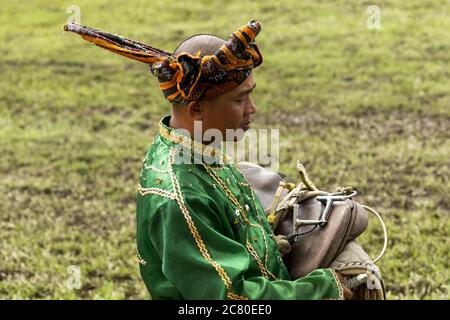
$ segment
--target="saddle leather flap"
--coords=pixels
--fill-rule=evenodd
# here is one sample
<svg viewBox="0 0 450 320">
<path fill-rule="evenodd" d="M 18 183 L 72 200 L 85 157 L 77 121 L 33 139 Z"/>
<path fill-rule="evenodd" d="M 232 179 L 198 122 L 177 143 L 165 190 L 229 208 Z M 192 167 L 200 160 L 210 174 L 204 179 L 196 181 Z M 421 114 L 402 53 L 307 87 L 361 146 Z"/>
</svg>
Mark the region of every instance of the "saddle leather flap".
<svg viewBox="0 0 450 320">
<path fill-rule="evenodd" d="M 296 231 L 298 233 L 305 233 L 298 236 L 296 241 L 292 247 L 291 252 L 284 257 L 284 261 L 289 271 L 292 278 L 295 279 L 305 276 L 309 273 L 318 268 L 324 268 L 328 267 L 335 257 L 341 252 L 348 241 L 354 239 L 366 229 L 368 222 L 368 216 L 366 211 L 358 204 L 350 199 L 343 201 L 335 201 L 332 207 L 326 224 L 322 226 L 299 226 Z M 299 203 L 298 219 L 305 220 L 318 220 L 323 207 L 322 203 L 314 198 L 310 198 Z M 292 233 L 293 229 L 293 211 L 291 208 L 287 215 L 279 224 L 275 231 L 276 235 L 280 234 L 287 235 Z"/>
<path fill-rule="evenodd" d="M 278 173 L 270 171 L 262 167 L 249 162 L 240 162 L 238 165 L 240 171 L 247 180 L 251 187 L 254 191 L 261 203 L 263 208 L 266 212 L 269 210 L 274 198 L 279 185 L 282 180 L 281 176 Z M 287 191 L 283 189 L 281 199 L 287 195 Z"/>
</svg>

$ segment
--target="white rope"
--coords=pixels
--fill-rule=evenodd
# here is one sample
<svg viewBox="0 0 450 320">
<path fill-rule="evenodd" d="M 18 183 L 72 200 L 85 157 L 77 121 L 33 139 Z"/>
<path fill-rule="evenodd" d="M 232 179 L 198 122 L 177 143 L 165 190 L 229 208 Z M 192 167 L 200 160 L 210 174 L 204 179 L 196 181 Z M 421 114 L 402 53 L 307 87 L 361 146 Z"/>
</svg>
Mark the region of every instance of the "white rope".
<svg viewBox="0 0 450 320">
<path fill-rule="evenodd" d="M 380 253 L 377 258 L 373 260 L 373 263 L 375 263 L 381 259 L 381 258 L 384 254 L 387 247 L 387 243 L 388 239 L 387 230 L 384 222 L 379 213 L 378 213 L 373 209 L 365 205 L 362 205 L 362 207 L 369 211 L 376 216 L 379 220 L 382 226 L 383 231 L 384 235 L 384 244 L 382 249 Z"/>
</svg>

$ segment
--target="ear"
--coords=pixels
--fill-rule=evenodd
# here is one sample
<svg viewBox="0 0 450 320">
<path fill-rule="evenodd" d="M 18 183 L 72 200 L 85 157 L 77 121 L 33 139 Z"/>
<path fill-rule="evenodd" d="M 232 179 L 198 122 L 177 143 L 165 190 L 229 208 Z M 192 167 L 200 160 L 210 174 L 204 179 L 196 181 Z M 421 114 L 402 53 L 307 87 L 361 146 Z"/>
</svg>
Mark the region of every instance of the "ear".
<svg viewBox="0 0 450 320">
<path fill-rule="evenodd" d="M 193 102 L 189 102 L 187 106 L 187 111 L 191 119 L 195 121 L 199 121 L 203 120 L 204 104 L 202 101 L 191 101 Z"/>
</svg>

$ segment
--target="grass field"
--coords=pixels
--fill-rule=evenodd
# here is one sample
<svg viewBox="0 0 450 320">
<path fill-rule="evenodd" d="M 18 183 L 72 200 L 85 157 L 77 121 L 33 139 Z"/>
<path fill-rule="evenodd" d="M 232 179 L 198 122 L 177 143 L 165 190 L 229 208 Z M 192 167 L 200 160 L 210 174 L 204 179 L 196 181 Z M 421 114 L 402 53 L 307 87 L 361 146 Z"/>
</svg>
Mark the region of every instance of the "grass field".
<svg viewBox="0 0 450 320">
<path fill-rule="evenodd" d="M 381 9 L 381 30 L 368 30 L 367 1 L 262 1 L 258 3 L 238 1 L 86 1 L 12 1 L 0 0 L 0 297 L 8 299 L 145 299 L 149 297 L 140 278 L 135 253 L 135 198 L 141 162 L 157 128 L 157 121 L 171 110 L 144 65 L 115 55 L 90 45 L 77 36 L 63 32 L 61 27 L 70 15 L 66 10 L 71 4 L 81 8 L 81 23 L 147 43 L 170 51 L 187 36 L 197 33 L 212 33 L 225 38 L 238 27 L 255 18 L 262 22 L 264 28 L 257 40 L 266 62 L 254 72 L 257 85 L 253 98 L 258 108 L 254 123 L 257 127 L 280 128 L 280 169 L 293 181 L 297 180 L 295 165 L 297 159 L 304 163 L 314 183 L 324 189 L 332 190 L 339 185 L 355 185 L 361 192 L 358 200 L 379 210 L 385 218 L 390 236 L 387 253 L 379 264 L 386 282 L 389 299 L 449 299 L 450 271 L 449 175 L 450 123 L 450 1 L 414 0 L 377 2 Z M 374 256 L 382 246 L 382 233 L 374 219 L 371 227 L 361 240 L 368 252 Z M 67 287 L 71 264 L 81 269 L 81 288 L 73 291 Z"/>
</svg>

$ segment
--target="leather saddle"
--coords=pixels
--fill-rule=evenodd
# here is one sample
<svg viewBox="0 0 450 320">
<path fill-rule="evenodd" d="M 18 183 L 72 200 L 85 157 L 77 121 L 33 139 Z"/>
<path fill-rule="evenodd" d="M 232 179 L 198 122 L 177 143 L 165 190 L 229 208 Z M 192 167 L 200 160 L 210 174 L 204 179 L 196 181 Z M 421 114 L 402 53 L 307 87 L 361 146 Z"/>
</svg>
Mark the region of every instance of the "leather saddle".
<svg viewBox="0 0 450 320">
<path fill-rule="evenodd" d="M 305 276 L 314 270 L 320 268 L 332 268 L 344 274 L 351 276 L 367 274 L 372 281 L 377 284 L 377 290 L 369 290 L 364 286 L 362 297 L 368 299 L 385 299 L 384 283 L 379 272 L 374 263 L 355 240 L 360 235 L 365 231 L 368 225 L 368 213 L 362 205 L 352 199 L 357 193 L 350 188 L 341 188 L 340 192 L 330 193 L 318 190 L 309 179 L 302 165 L 297 166 L 302 182 L 297 185 L 285 183 L 281 175 L 249 162 L 242 162 L 238 164 L 239 169 L 252 187 L 264 208 L 275 235 L 290 242 L 290 251 L 284 254 L 283 259 L 292 279 L 297 279 Z"/>
<path fill-rule="evenodd" d="M 286 254 L 283 258 L 292 278 L 295 279 L 303 277 L 315 269 L 328 267 L 332 262 L 343 250 L 347 242 L 356 238 L 367 228 L 368 222 L 368 214 L 361 205 L 351 199 L 346 199 L 334 201 L 328 215 L 322 216 L 327 205 L 316 199 L 321 196 L 317 196 L 299 201 L 292 210 L 288 210 L 284 218 L 279 222 L 274 231 L 274 235 L 283 235 L 287 237 L 292 246 L 290 253 Z"/>
</svg>

